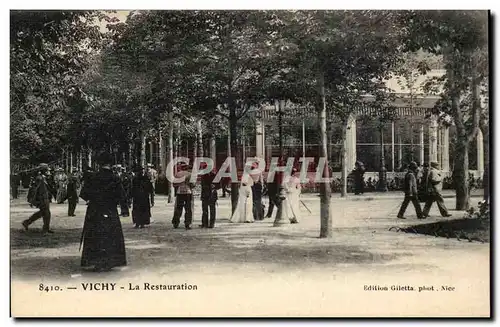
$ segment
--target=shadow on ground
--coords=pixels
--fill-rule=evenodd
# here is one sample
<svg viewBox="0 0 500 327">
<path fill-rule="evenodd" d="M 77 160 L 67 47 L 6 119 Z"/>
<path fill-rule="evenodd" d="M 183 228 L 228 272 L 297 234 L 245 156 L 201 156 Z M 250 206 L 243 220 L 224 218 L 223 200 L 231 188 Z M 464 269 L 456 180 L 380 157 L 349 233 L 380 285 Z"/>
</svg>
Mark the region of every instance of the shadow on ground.
<svg viewBox="0 0 500 327">
<path fill-rule="evenodd" d="M 269 229 L 267 225 L 256 225 L 251 228 L 230 224 L 222 225 L 212 230 L 196 229 L 187 232 L 183 229 L 173 230 L 169 224 L 155 224 L 151 227 L 144 229 L 134 229 L 124 226 L 128 264 L 127 273 L 140 273 L 144 271 L 166 274 L 172 272 L 195 271 L 207 266 L 224 269 L 228 271 L 247 268 L 274 271 L 292 271 L 321 266 L 330 269 L 339 264 L 382 264 L 410 254 L 406 253 L 389 254 L 369 251 L 359 246 L 344 244 L 338 241 L 321 239 L 309 236 L 303 231 Z M 42 277 L 59 278 L 68 278 L 73 274 L 81 273 L 80 266 L 80 252 L 78 251 L 81 229 L 58 229 L 54 235 L 42 236 L 40 230 L 26 231 L 11 229 L 11 269 L 14 276 L 24 278 Z M 120 272 L 108 272 L 107 276 Z"/>
</svg>

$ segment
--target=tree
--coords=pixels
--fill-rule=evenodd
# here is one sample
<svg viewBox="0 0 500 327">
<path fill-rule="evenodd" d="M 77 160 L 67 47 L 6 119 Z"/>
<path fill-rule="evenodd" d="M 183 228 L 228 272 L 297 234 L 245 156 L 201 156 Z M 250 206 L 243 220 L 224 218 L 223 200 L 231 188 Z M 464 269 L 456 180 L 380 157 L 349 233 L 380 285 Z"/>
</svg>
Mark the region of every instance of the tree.
<svg viewBox="0 0 500 327">
<path fill-rule="evenodd" d="M 11 116 L 11 150 L 12 160 L 38 161 L 43 160 L 50 161 L 59 158 L 65 146 L 69 144 L 68 135 L 70 127 L 70 108 L 68 104 L 81 101 L 82 78 L 85 72 L 92 63 L 92 54 L 101 47 L 102 35 L 96 22 L 100 20 L 112 21 L 104 12 L 94 11 L 16 11 L 10 12 L 10 61 L 11 77 L 10 84 Z"/>
<path fill-rule="evenodd" d="M 294 77 L 295 90 L 301 90 L 296 97 L 304 104 L 313 105 L 318 115 L 321 139 L 321 157 L 328 159 L 328 143 L 326 119 L 329 111 L 342 123 L 342 174 L 343 186 L 342 195 L 346 194 L 347 176 L 345 138 L 348 120 L 356 113 L 357 109 L 366 104 L 364 96 L 370 95 L 372 100 L 369 106 L 382 108 L 389 98 L 386 93 L 384 79 L 388 77 L 391 70 L 399 59 L 399 35 L 395 26 L 397 16 L 390 12 L 362 11 L 289 11 L 277 13 L 277 22 L 289 56 L 288 63 L 290 69 L 285 73 Z M 331 190 L 329 183 L 322 183 L 320 192 L 321 200 L 321 222 L 320 237 L 332 237 L 330 202 Z M 323 176 L 329 179 L 328 160 L 324 168 Z"/>
<path fill-rule="evenodd" d="M 480 88 L 485 82 L 488 77 L 488 11 L 410 11 L 402 15 L 402 19 L 405 23 L 407 34 L 406 43 L 407 49 L 412 51 L 420 49 L 443 56 L 446 70 L 446 74 L 439 81 L 443 83 L 443 89 L 442 98 L 435 107 L 435 113 L 448 113 L 453 119 L 457 134 L 455 141 L 455 155 L 453 176 L 456 192 L 456 210 L 466 210 L 469 205 L 468 174 L 468 151 L 470 142 L 474 140 L 479 129 L 481 113 L 485 108 L 481 103 L 481 95 Z"/>
</svg>

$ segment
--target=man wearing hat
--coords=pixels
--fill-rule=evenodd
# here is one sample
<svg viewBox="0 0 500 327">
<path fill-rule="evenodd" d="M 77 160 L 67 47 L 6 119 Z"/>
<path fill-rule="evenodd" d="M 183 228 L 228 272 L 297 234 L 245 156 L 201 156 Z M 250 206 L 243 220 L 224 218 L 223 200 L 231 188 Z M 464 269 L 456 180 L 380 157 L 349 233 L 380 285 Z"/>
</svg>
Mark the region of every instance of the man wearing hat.
<svg viewBox="0 0 500 327">
<path fill-rule="evenodd" d="M 185 210 L 184 222 L 186 230 L 190 230 L 192 221 L 193 210 L 193 203 L 192 199 L 194 184 L 190 183 L 191 174 L 189 170 L 189 166 L 185 164 L 182 164 L 179 171 L 176 176 L 178 178 L 184 178 L 184 181 L 177 184 L 176 202 L 175 204 L 174 215 L 172 221 L 174 228 L 178 228 L 183 209 Z"/>
<path fill-rule="evenodd" d="M 397 216 L 399 218 L 404 219 L 404 214 L 406 210 L 409 203 L 412 202 L 416 212 L 418 218 L 420 219 L 424 218 L 420 205 L 417 198 L 418 193 L 417 186 L 417 181 L 416 177 L 418 166 L 413 160 L 409 165 L 409 169 L 405 176 L 403 188 L 405 195 L 404 199 Z"/>
<path fill-rule="evenodd" d="M 21 222 L 26 231 L 30 225 L 38 219 L 43 218 L 43 226 L 42 231 L 44 235 L 54 232 L 50 228 L 50 220 L 51 216 L 50 207 L 50 187 L 47 183 L 46 178 L 48 174 L 49 169 L 47 164 L 41 164 L 38 168 L 38 174 L 35 179 L 35 184 L 32 193 L 32 195 L 29 200 L 30 204 L 40 209 L 35 213 L 28 219 Z"/>
<path fill-rule="evenodd" d="M 201 190 L 202 212 L 202 224 L 199 226 L 202 228 L 214 228 L 215 223 L 216 219 L 216 205 L 218 198 L 217 191 L 220 187 L 220 183 L 214 183 L 214 179 L 216 175 L 215 171 L 213 170 L 208 173 L 201 176 Z M 208 165 L 204 162 L 202 162 L 199 168 L 205 169 Z"/>
<path fill-rule="evenodd" d="M 441 175 L 438 169 L 439 167 L 438 162 L 430 162 L 430 169 L 427 175 L 426 181 L 427 197 L 423 211 L 424 217 L 428 217 L 430 209 L 434 201 L 437 205 L 440 212 L 443 217 L 451 217 L 444 203 L 444 200 L 441 194 L 442 188 L 442 180 Z"/>
<path fill-rule="evenodd" d="M 73 167 L 73 173 L 69 176 L 67 186 L 68 209 L 68 216 L 73 217 L 71 216 L 75 216 L 75 212 L 76 206 L 78 202 L 78 191 L 80 187 L 80 182 L 79 173 L 77 169 Z"/>
</svg>

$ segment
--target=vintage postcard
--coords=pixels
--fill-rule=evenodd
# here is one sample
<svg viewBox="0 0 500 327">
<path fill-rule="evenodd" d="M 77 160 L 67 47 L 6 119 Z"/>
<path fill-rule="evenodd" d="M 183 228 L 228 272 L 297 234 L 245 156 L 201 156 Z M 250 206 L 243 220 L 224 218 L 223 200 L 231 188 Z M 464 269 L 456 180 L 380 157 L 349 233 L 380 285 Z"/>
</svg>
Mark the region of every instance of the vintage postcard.
<svg viewBox="0 0 500 327">
<path fill-rule="evenodd" d="M 10 253 L 11 317 L 491 317 L 490 235 L 489 48 L 490 15 L 488 11 L 420 10 L 10 10 Z"/>
</svg>

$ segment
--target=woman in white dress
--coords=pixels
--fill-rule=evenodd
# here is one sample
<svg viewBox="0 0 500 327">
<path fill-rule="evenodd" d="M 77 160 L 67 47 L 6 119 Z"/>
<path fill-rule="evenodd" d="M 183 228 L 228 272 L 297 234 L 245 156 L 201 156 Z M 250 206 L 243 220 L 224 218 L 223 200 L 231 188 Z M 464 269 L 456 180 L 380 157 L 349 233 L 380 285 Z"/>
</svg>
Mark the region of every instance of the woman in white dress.
<svg viewBox="0 0 500 327">
<path fill-rule="evenodd" d="M 298 223 L 300 216 L 300 202 L 301 186 L 300 179 L 297 175 L 297 171 L 294 167 L 293 174 L 285 182 L 283 186 L 286 194 L 286 198 L 283 206 L 285 217 L 289 219 L 291 223 Z"/>
<path fill-rule="evenodd" d="M 254 222 L 253 213 L 253 203 L 252 190 L 253 180 L 251 176 L 246 176 L 241 182 L 239 190 L 239 196 L 237 206 L 235 211 L 230 220 L 230 222 L 235 223 L 250 223 Z"/>
</svg>

